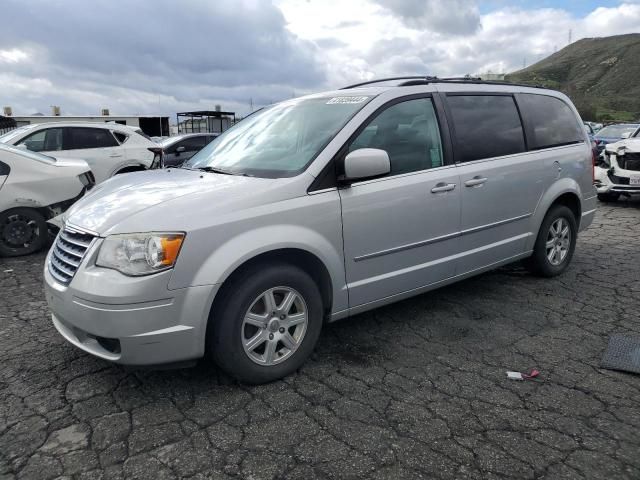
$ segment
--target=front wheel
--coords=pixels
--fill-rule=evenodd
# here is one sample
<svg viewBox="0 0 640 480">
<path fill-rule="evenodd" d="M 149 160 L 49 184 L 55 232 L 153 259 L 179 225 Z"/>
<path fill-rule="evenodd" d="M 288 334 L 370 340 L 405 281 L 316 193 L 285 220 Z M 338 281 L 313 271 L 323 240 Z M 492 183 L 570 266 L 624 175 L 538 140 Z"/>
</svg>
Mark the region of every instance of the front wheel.
<svg viewBox="0 0 640 480">
<path fill-rule="evenodd" d="M 37 210 L 28 208 L 16 208 L 0 213 L 0 256 L 5 256 L 9 257 L 25 255 L 33 253 L 41 249 L 45 244 L 48 238 L 48 231 L 45 219 Z"/>
<path fill-rule="evenodd" d="M 574 253 L 577 237 L 577 224 L 574 214 L 567 206 L 557 205 L 550 209 L 541 225 L 534 247 L 532 256 L 525 261 L 525 266 L 534 274 L 546 277 L 552 277 L 563 273 L 568 267 Z"/>
<path fill-rule="evenodd" d="M 284 377 L 299 368 L 313 351 L 321 330 L 323 317 L 323 305 L 318 287 L 308 274 L 295 266 L 286 264 L 274 264 L 255 267 L 246 271 L 224 288 L 210 318 L 209 343 L 210 354 L 217 365 L 232 376 L 246 383 L 257 384 L 269 382 Z"/>
</svg>

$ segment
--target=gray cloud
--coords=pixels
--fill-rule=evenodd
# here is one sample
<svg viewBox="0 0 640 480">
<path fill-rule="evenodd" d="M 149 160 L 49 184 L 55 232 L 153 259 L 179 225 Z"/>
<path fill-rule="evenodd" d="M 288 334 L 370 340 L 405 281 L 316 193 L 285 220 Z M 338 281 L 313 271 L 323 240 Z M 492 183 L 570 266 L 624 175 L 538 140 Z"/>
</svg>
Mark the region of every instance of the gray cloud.
<svg viewBox="0 0 640 480">
<path fill-rule="evenodd" d="M 480 27 L 480 15 L 476 0 L 449 0 L 445 1 L 437 0 L 376 0 L 376 2 L 400 18 L 407 26 L 418 29 L 424 29 L 443 34 L 462 35 L 474 34 Z"/>
<path fill-rule="evenodd" d="M 156 0 L 152 2 L 117 2 L 100 0 L 34 1 L 4 0 L 2 7 L 4 22 L 0 34 L 0 50 L 17 49 L 29 53 L 28 59 L 9 64 L 11 74 L 28 79 L 40 78 L 51 82 L 51 91 L 40 92 L 41 104 L 48 105 L 54 102 L 80 109 L 94 100 L 90 94 L 82 99 L 82 92 L 94 93 L 98 97 L 103 95 L 124 108 L 144 108 L 146 96 L 159 97 L 179 108 L 211 102 L 246 103 L 251 96 L 256 105 L 290 97 L 293 89 L 318 87 L 326 82 L 325 70 L 315 61 L 316 45 L 300 40 L 289 32 L 282 13 L 269 2 L 240 1 Z M 0 63 L 0 74 L 8 68 Z M 3 102 L 11 104 L 12 98 L 3 98 Z M 13 103 L 27 103 L 23 97 Z M 122 98 L 117 95 L 128 95 L 132 98 Z M 28 104 L 35 105 L 36 99 Z"/>
<path fill-rule="evenodd" d="M 530 64 L 566 44 L 566 32 L 571 28 L 576 36 L 598 36 L 637 31 L 640 9 L 638 3 L 602 8 L 579 19 L 563 9 L 540 9 L 502 8 L 480 16 L 472 0 L 369 0 L 377 4 L 360 17 L 358 7 L 347 8 L 343 18 L 358 18 L 335 24 L 335 13 L 328 9 L 319 17 L 297 10 L 300 5 L 316 6 L 313 2 L 295 3 L 295 15 L 281 2 L 278 8 L 265 0 L 156 0 L 152 1 L 74 0 L 2 0 L 3 27 L 0 31 L 0 105 L 12 105 L 16 114 L 48 111 L 50 105 L 61 105 L 64 113 L 98 113 L 101 107 L 109 107 L 114 114 L 155 113 L 211 108 L 216 104 L 246 114 L 250 97 L 255 107 L 310 92 L 337 87 L 375 77 L 420 74 L 446 76 L 486 72 L 508 72 L 521 67 L 524 59 Z"/>
<path fill-rule="evenodd" d="M 324 38 L 320 38 L 314 41 L 319 48 L 326 49 L 342 48 L 347 46 L 349 44 L 337 38 L 326 37 Z"/>
</svg>

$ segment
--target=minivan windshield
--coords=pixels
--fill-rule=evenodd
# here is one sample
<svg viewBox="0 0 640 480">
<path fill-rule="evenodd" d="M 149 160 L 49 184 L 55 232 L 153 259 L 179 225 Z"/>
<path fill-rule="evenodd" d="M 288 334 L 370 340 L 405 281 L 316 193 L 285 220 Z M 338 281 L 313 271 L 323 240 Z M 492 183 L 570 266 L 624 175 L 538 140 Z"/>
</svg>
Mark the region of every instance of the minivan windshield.
<svg viewBox="0 0 640 480">
<path fill-rule="evenodd" d="M 296 175 L 305 169 L 340 130 L 372 97 L 368 96 L 334 96 L 297 99 L 283 102 L 266 108 L 247 117 L 215 139 L 184 164 L 182 168 L 199 169 L 215 172 L 271 178 L 290 177 Z"/>
</svg>

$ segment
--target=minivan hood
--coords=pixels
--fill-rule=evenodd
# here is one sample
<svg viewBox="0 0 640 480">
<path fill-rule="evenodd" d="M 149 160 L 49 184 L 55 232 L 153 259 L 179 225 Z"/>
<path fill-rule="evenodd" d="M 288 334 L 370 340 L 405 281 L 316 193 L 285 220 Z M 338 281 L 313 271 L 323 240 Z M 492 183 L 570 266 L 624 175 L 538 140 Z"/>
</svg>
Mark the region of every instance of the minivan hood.
<svg viewBox="0 0 640 480">
<path fill-rule="evenodd" d="M 132 222 L 131 217 L 149 209 L 157 209 L 136 223 L 138 229 L 132 231 L 149 231 L 145 225 L 157 218 L 157 224 L 167 212 L 165 208 L 167 203 L 186 196 L 195 196 L 194 201 L 189 203 L 188 211 L 182 211 L 183 215 L 192 215 L 205 205 L 216 204 L 222 206 L 231 204 L 245 198 L 255 198 L 258 193 L 273 186 L 278 180 L 209 173 L 184 169 L 165 169 L 117 175 L 97 186 L 69 209 L 64 217 L 64 221 L 72 225 L 100 235 L 111 233 L 114 226 L 126 221 Z M 174 215 L 177 230 L 180 225 L 180 215 Z"/>
</svg>

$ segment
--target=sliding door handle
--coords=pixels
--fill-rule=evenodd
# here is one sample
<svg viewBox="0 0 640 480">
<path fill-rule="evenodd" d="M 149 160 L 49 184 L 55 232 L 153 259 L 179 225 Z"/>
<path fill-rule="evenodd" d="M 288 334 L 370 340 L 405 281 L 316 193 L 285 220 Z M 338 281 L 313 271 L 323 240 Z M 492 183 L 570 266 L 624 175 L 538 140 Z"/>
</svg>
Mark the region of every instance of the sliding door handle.
<svg viewBox="0 0 640 480">
<path fill-rule="evenodd" d="M 477 176 L 472 179 L 465 181 L 465 186 L 468 187 L 474 187 L 479 186 L 485 183 L 488 179 L 484 177 Z"/>
<path fill-rule="evenodd" d="M 441 182 L 437 184 L 431 189 L 431 193 L 441 193 L 451 191 L 455 189 L 456 185 L 456 184 L 452 183 L 446 184 L 448 183 Z"/>
</svg>

